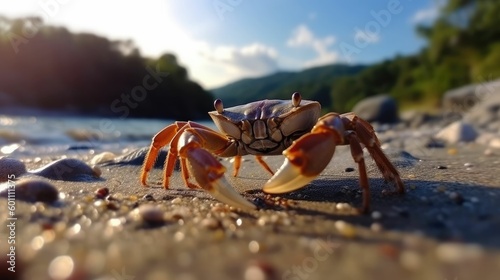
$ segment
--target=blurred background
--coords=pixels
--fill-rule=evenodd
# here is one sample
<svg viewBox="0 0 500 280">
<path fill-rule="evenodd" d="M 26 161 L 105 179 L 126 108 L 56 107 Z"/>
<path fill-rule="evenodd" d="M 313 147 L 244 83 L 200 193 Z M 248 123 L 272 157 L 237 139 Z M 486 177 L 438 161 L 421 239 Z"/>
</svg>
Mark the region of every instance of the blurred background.
<svg viewBox="0 0 500 280">
<path fill-rule="evenodd" d="M 500 77 L 500 2 L 491 0 L 451 0 L 323 1 L 307 2 L 301 1 L 196 0 L 175 1 L 161 0 L 139 1 L 81 1 L 59 0 L 27 1 L 1 1 L 0 6 L 0 114 L 6 115 L 51 113 L 90 116 L 158 118 L 167 119 L 206 119 L 215 98 L 221 98 L 227 106 L 268 98 L 288 99 L 293 91 L 300 91 L 305 98 L 320 101 L 324 111 L 347 112 L 363 98 L 386 93 L 395 99 L 402 109 L 439 110 L 445 91 L 465 85 L 489 82 Z"/>
</svg>

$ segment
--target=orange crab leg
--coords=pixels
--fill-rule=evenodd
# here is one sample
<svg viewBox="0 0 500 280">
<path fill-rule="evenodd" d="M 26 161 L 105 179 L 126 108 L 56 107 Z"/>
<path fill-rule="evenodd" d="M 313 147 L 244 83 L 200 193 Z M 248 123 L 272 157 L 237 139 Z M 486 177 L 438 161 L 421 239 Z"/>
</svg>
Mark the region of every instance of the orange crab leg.
<svg viewBox="0 0 500 280">
<path fill-rule="evenodd" d="M 370 208 L 370 202 L 371 198 L 370 194 L 369 183 L 366 168 L 362 147 L 358 138 L 354 133 L 348 133 L 347 139 L 349 140 L 351 152 L 352 157 L 357 164 L 358 164 L 360 185 L 362 189 L 362 204 L 361 213 L 368 213 Z"/>
<path fill-rule="evenodd" d="M 234 162 L 233 177 L 237 177 L 239 170 L 241 166 L 242 157 L 239 155 L 238 155 L 234 157 Z"/>
<path fill-rule="evenodd" d="M 262 156 L 257 155 L 256 157 L 255 155 L 257 162 L 258 160 L 258 163 L 272 175 L 274 175 L 274 172 L 272 170 L 264 160 L 262 157 Z"/>
<path fill-rule="evenodd" d="M 166 127 L 159 132 L 153 137 L 151 146 L 146 155 L 141 172 L 141 182 L 143 186 L 147 186 L 147 178 L 148 174 L 155 162 L 159 151 L 161 148 L 169 144 L 174 136 L 177 134 L 178 130 L 185 126 L 188 122 L 175 122 L 175 123 Z"/>
</svg>

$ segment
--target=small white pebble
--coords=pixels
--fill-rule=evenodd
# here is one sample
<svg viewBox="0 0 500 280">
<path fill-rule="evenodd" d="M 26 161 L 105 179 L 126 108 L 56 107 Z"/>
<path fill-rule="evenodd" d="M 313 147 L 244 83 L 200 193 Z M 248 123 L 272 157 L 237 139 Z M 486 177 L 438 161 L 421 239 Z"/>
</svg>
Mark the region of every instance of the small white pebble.
<svg viewBox="0 0 500 280">
<path fill-rule="evenodd" d="M 249 251 L 252 253 L 258 253 L 260 249 L 260 245 L 257 241 L 253 240 L 249 242 L 248 247 Z"/>
<path fill-rule="evenodd" d="M 356 236 L 357 232 L 356 233 L 356 229 L 353 225 L 343 221 L 336 221 L 335 224 L 336 229 L 338 230 L 341 235 L 348 238 L 352 238 Z"/>
<path fill-rule="evenodd" d="M 383 218 L 382 217 L 382 213 L 377 211 L 373 211 L 371 215 L 372 218 L 376 220 L 379 219 Z"/>
<path fill-rule="evenodd" d="M 464 167 L 471 167 L 474 165 L 472 163 L 466 162 L 468 163 L 464 163 Z"/>
<path fill-rule="evenodd" d="M 90 164 L 93 165 L 111 161 L 116 157 L 116 155 L 110 152 L 103 152 L 101 153 L 96 155 L 91 159 Z"/>
<path fill-rule="evenodd" d="M 182 201 L 183 200 L 179 197 L 172 199 L 171 202 L 173 204 L 180 204 Z"/>
</svg>

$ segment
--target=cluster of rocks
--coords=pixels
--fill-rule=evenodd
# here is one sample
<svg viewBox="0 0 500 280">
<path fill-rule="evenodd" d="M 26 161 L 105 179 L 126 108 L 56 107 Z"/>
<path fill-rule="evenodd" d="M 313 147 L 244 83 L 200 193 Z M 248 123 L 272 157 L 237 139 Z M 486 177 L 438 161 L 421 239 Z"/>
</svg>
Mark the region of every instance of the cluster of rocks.
<svg viewBox="0 0 500 280">
<path fill-rule="evenodd" d="M 402 128 L 418 129 L 432 131 L 432 138 L 451 144 L 463 142 L 474 142 L 494 148 L 500 148 L 500 80 L 470 85 L 447 91 L 443 97 L 440 115 L 433 115 L 425 112 L 411 111 L 403 112 L 399 116 L 397 102 L 388 95 L 381 95 L 364 99 L 354 106 L 353 112 L 367 121 L 377 124 L 396 124 L 395 127 Z"/>
</svg>

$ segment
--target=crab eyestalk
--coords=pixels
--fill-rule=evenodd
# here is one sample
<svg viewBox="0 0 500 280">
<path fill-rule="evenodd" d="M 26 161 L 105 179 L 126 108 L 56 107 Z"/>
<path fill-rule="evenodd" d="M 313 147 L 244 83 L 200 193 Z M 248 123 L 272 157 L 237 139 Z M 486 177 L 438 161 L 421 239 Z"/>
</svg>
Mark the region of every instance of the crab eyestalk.
<svg viewBox="0 0 500 280">
<path fill-rule="evenodd" d="M 293 107 L 299 107 L 301 100 L 301 94 L 298 92 L 294 92 L 292 95 L 292 101 Z"/>
<path fill-rule="evenodd" d="M 220 114 L 222 114 L 224 111 L 223 103 L 222 100 L 218 99 L 217 98 L 214 102 L 214 107 L 216 111 Z"/>
</svg>

